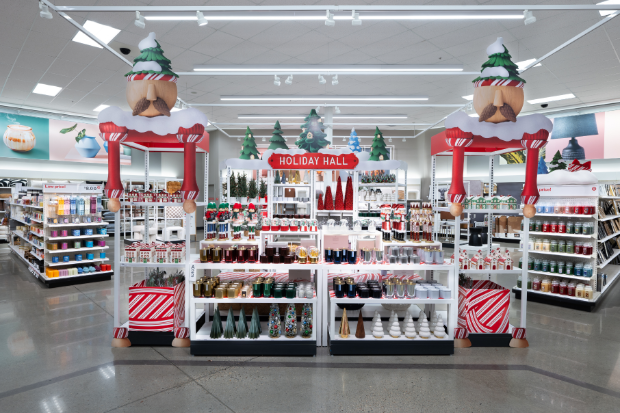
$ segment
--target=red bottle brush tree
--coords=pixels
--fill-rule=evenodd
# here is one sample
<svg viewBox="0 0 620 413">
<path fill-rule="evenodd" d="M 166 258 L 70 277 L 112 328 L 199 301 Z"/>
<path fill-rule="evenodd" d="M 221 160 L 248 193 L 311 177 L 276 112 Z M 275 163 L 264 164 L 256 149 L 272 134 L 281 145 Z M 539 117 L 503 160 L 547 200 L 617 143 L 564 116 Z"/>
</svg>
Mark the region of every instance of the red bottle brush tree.
<svg viewBox="0 0 620 413">
<path fill-rule="evenodd" d="M 349 176 L 347 179 L 345 194 L 344 205 L 344 209 L 347 210 L 353 210 L 353 193 L 352 178 Z"/>
<path fill-rule="evenodd" d="M 327 186 L 325 198 L 324 203 L 324 209 L 327 210 L 334 210 L 334 205 L 333 198 L 330 186 Z"/>
<path fill-rule="evenodd" d="M 323 195 L 321 194 L 319 194 L 318 201 L 317 210 L 324 210 Z"/>
<path fill-rule="evenodd" d="M 341 182 L 341 178 L 339 175 L 337 182 L 337 186 L 335 198 L 335 210 L 344 210 L 344 203 L 342 187 Z"/>
</svg>

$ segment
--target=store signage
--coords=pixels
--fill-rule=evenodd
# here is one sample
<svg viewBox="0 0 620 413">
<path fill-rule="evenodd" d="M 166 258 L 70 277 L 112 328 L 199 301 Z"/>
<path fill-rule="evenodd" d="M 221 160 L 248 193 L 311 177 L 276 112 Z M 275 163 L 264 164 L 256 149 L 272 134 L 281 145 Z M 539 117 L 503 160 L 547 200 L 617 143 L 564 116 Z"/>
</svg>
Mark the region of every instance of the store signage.
<svg viewBox="0 0 620 413">
<path fill-rule="evenodd" d="M 349 169 L 353 169 L 359 164 L 359 160 L 356 155 L 352 153 L 336 155 L 320 153 L 309 153 L 292 155 L 273 153 L 268 160 L 270 166 L 274 169 L 305 169 L 316 170 Z"/>
<path fill-rule="evenodd" d="M 538 189 L 541 197 L 548 197 L 559 196 L 563 197 L 570 196 L 598 196 L 598 189 L 597 185 L 543 185 L 545 186 L 539 184 Z"/>
<path fill-rule="evenodd" d="M 91 184 L 78 183 L 58 184 L 51 183 L 49 184 L 43 184 L 43 192 L 46 193 L 102 193 L 103 189 L 104 189 L 103 185 Z"/>
</svg>

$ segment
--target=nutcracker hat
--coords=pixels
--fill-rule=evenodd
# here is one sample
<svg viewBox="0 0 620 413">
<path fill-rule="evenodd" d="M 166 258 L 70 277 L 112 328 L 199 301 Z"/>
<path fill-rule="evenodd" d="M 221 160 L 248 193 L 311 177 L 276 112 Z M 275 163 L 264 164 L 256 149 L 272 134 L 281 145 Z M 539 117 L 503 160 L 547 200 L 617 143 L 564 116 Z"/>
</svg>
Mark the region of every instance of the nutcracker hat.
<svg viewBox="0 0 620 413">
<path fill-rule="evenodd" d="M 248 205 L 248 209 L 256 209 L 253 203 L 251 203 Z"/>
<path fill-rule="evenodd" d="M 225 209 L 227 208 L 227 204 L 225 203 L 220 203 L 218 207 L 218 209 Z"/>
<path fill-rule="evenodd" d="M 242 207 L 240 203 L 236 203 L 233 205 L 233 209 L 241 209 Z"/>
<path fill-rule="evenodd" d="M 155 38 L 155 33 L 152 32 L 138 44 L 141 52 L 139 56 L 134 59 L 133 70 L 125 74 L 127 81 L 148 80 L 155 80 L 168 81 L 176 83 L 179 76 L 171 70 L 171 61 L 164 56 L 162 48 Z"/>
<path fill-rule="evenodd" d="M 214 202 L 210 202 L 207 206 L 208 211 L 209 210 L 212 209 L 216 209 L 216 206 Z"/>
</svg>

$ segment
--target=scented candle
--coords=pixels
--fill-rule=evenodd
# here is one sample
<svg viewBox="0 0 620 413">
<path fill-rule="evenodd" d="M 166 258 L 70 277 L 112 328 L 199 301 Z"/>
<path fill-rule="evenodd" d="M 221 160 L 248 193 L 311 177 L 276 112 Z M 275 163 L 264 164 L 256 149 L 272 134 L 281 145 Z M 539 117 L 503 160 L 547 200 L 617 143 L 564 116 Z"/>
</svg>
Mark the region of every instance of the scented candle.
<svg viewBox="0 0 620 413">
<path fill-rule="evenodd" d="M 540 259 L 535 259 L 534 262 L 534 271 L 541 271 L 542 265 L 542 263 Z"/>
<path fill-rule="evenodd" d="M 565 281 L 561 281 L 559 285 L 559 294 L 562 295 L 567 295 L 568 293 L 568 287 L 566 282 Z"/>
<path fill-rule="evenodd" d="M 574 251 L 575 254 L 583 254 L 583 246 L 584 246 L 583 242 L 575 242 Z"/>
<path fill-rule="evenodd" d="M 566 233 L 566 223 L 563 221 L 559 221 L 558 224 L 558 228 L 557 226 L 558 231 L 556 232 L 561 233 Z"/>
<path fill-rule="evenodd" d="M 535 231 L 538 232 L 542 232 L 542 221 L 540 220 L 536 220 L 535 225 Z"/>
<path fill-rule="evenodd" d="M 528 266 L 527 264 L 528 271 L 529 271 L 533 270 L 534 264 L 534 259 L 530 257 L 528 257 Z"/>
<path fill-rule="evenodd" d="M 593 253 L 593 247 L 592 243 L 588 242 L 587 242 L 583 244 L 583 255 L 586 255 L 591 256 Z"/>
<path fill-rule="evenodd" d="M 575 249 L 574 242 L 572 241 L 566 241 L 566 253 L 569 254 L 573 254 L 575 253 Z"/>
<path fill-rule="evenodd" d="M 566 262 L 565 270 L 565 274 L 568 275 L 574 275 L 574 265 L 572 262 L 568 261 L 569 262 Z"/>
<path fill-rule="evenodd" d="M 550 292 L 551 288 L 551 281 L 548 279 L 544 279 L 541 284 L 540 291 L 543 292 Z"/>
<path fill-rule="evenodd" d="M 565 265 L 564 261 L 558 261 L 557 266 L 557 273 L 560 274 L 564 274 L 565 269 Z"/>
<path fill-rule="evenodd" d="M 549 221 L 544 221 L 542 227 L 542 232 L 549 232 L 550 230 L 550 225 Z"/>
<path fill-rule="evenodd" d="M 566 233 L 569 234 L 574 234 L 574 222 L 573 222 L 569 220 L 566 224 Z"/>
<path fill-rule="evenodd" d="M 583 263 L 576 263 L 574 266 L 574 275 L 577 276 L 583 276 Z"/>
<path fill-rule="evenodd" d="M 581 222 L 576 222 L 575 225 L 574 230 L 574 234 L 583 234 L 583 223 Z"/>
<path fill-rule="evenodd" d="M 576 292 L 575 296 L 578 298 L 584 298 L 584 284 L 580 284 L 582 283 L 576 285 Z"/>
<path fill-rule="evenodd" d="M 325 249 L 324 254 L 325 263 L 326 262 L 332 262 L 333 260 L 333 253 L 331 249 Z"/>
<path fill-rule="evenodd" d="M 235 251 L 231 249 L 226 249 L 228 250 L 224 250 L 224 259 L 226 263 L 232 263 L 233 261 L 233 256 L 234 256 L 233 252 L 235 252 Z"/>
<path fill-rule="evenodd" d="M 569 296 L 573 296 L 573 298 L 576 294 L 576 288 L 575 283 L 571 282 L 570 282 L 567 287 L 567 295 Z"/>
<path fill-rule="evenodd" d="M 563 205 L 563 213 L 566 214 L 572 214 L 574 210 L 570 201 L 566 201 Z"/>
<path fill-rule="evenodd" d="M 544 272 L 549 272 L 549 260 L 543 260 L 542 262 L 541 271 Z"/>
<path fill-rule="evenodd" d="M 562 240 L 559 240 L 558 243 L 558 248 L 557 252 L 564 253 L 566 253 L 566 241 Z"/>
<path fill-rule="evenodd" d="M 558 223 L 556 221 L 552 221 L 551 223 L 550 230 L 551 233 L 557 233 L 558 231 Z"/>
<path fill-rule="evenodd" d="M 592 264 L 588 263 L 585 263 L 583 267 L 583 276 L 588 277 L 592 277 L 593 273 L 593 268 Z"/>
<path fill-rule="evenodd" d="M 540 239 L 535 239 L 534 244 L 534 251 L 542 251 L 543 249 L 543 240 L 539 238 Z"/>
<path fill-rule="evenodd" d="M 528 277 L 527 284 L 527 289 L 531 290 L 532 288 L 532 279 Z"/>
<path fill-rule="evenodd" d="M 550 250 L 550 244 L 551 244 L 549 239 L 544 239 L 542 245 L 542 251 L 545 252 L 549 252 Z"/>
<path fill-rule="evenodd" d="M 593 288 L 589 285 L 585 287 L 584 292 L 584 298 L 589 299 L 593 299 Z"/>
<path fill-rule="evenodd" d="M 556 274 L 558 271 L 558 265 L 557 261 L 553 261 L 553 260 L 549 262 L 549 272 Z"/>
<path fill-rule="evenodd" d="M 554 204 L 554 211 L 552 211 L 556 214 L 561 214 L 564 212 L 564 208 L 562 203 L 560 201 L 556 201 Z"/>
<path fill-rule="evenodd" d="M 584 213 L 583 210 L 583 206 L 576 204 L 574 207 L 574 214 L 579 215 Z"/>
<path fill-rule="evenodd" d="M 517 288 L 522 288 L 522 277 L 523 276 L 519 275 L 517 281 Z"/>
<path fill-rule="evenodd" d="M 532 289 L 535 291 L 540 291 L 541 289 L 541 283 L 540 279 L 536 277 L 533 281 L 532 284 Z"/>
<path fill-rule="evenodd" d="M 551 292 L 555 294 L 559 294 L 560 292 L 560 284 L 557 280 L 553 280 L 551 284 Z"/>
<path fill-rule="evenodd" d="M 550 252 L 558 252 L 558 241 L 556 240 L 551 240 L 550 245 Z"/>
</svg>

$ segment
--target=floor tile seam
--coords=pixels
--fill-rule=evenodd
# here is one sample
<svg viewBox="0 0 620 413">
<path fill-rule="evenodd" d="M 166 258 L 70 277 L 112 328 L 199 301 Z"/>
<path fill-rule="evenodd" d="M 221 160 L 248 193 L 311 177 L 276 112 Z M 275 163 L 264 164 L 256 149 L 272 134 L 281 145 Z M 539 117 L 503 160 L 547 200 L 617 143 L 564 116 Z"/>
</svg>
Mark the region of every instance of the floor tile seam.
<svg viewBox="0 0 620 413">
<path fill-rule="evenodd" d="M 161 389 L 151 394 L 136 399 L 115 407 L 109 410 L 107 410 L 103 413 L 109 413 L 142 400 L 145 400 L 153 396 L 179 388 L 192 383 L 194 381 L 190 379 L 190 380 L 183 382 L 173 386 L 167 388 Z"/>
<path fill-rule="evenodd" d="M 91 298 L 84 292 L 80 290 L 77 286 L 73 286 L 79 293 L 83 295 L 90 301 L 99 308 L 105 313 L 109 316 L 113 318 L 114 316 L 113 314 L 109 313 L 106 309 L 101 306 L 95 301 Z"/>
<path fill-rule="evenodd" d="M 528 370 L 535 373 L 560 381 L 567 383 L 603 394 L 605 394 L 616 398 L 620 398 L 620 392 L 616 391 L 600 386 L 560 374 L 552 372 L 535 367 L 529 366 Z"/>
<path fill-rule="evenodd" d="M 206 374 L 202 376 L 196 378 L 196 380 L 200 380 L 206 378 L 208 378 L 223 372 L 235 367 L 239 367 L 243 364 L 251 361 L 261 357 L 260 355 L 255 357 L 251 357 L 247 360 L 233 362 L 232 360 L 231 363 L 237 363 L 229 366 L 224 366 L 218 362 L 215 364 L 213 364 L 213 361 L 207 361 L 208 364 L 204 366 L 220 366 L 224 368 L 211 373 Z M 192 362 L 189 360 L 183 360 L 183 362 Z M 189 366 L 189 363 L 185 363 L 184 365 Z M 175 361 L 171 359 L 171 361 Z"/>
</svg>

